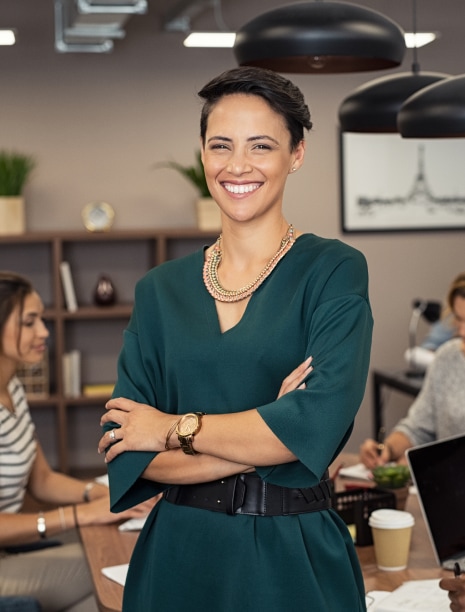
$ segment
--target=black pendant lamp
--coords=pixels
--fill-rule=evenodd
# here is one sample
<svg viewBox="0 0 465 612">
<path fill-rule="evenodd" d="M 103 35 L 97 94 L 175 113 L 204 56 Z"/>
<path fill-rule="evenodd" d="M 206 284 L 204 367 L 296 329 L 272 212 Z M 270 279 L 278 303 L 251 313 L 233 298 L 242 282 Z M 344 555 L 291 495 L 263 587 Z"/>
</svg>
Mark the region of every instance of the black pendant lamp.
<svg viewBox="0 0 465 612">
<path fill-rule="evenodd" d="M 413 47 L 413 61 L 411 73 L 399 73 L 376 79 L 362 85 L 344 99 L 339 109 L 339 116 L 340 126 L 343 131 L 369 133 L 398 133 L 397 117 L 401 107 L 406 100 L 416 92 L 432 84 L 443 80 L 450 75 L 431 72 L 421 72 L 417 58 L 417 46 Z M 412 6 L 413 20 L 413 33 L 416 34 L 416 0 L 413 0 Z"/>
<path fill-rule="evenodd" d="M 343 131 L 367 133 L 393 133 L 398 132 L 397 120 L 398 114 L 403 104 L 411 95 L 433 83 L 443 80 L 449 76 L 441 73 L 425 72 L 415 72 L 409 73 L 400 73 L 379 78 L 364 84 L 343 100 L 339 110 L 339 118 L 340 126 Z"/>
<path fill-rule="evenodd" d="M 340 73 L 366 71 L 393 68 L 401 64 L 406 50 L 403 30 L 392 20 L 378 12 L 349 3 L 316 0 L 312 2 L 303 2 L 282 6 L 256 17 L 240 28 L 236 35 L 234 53 L 239 65 L 257 66 L 285 73 Z"/>
<path fill-rule="evenodd" d="M 407 138 L 450 138 L 465 137 L 465 75 L 459 75 L 431 85 L 413 95 L 405 101 L 398 114 L 398 127 L 402 137 Z"/>
</svg>

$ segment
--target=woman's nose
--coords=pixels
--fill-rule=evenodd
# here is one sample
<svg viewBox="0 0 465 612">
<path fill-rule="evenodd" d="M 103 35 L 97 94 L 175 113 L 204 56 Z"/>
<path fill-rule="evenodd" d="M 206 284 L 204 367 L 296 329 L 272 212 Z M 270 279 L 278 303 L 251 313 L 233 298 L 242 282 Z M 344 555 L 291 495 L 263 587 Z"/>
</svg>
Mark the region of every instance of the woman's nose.
<svg viewBox="0 0 465 612">
<path fill-rule="evenodd" d="M 251 164 L 250 163 L 245 155 L 238 153 L 234 153 L 231 157 L 227 166 L 227 170 L 232 174 L 238 175 L 246 172 L 250 172 L 251 168 Z"/>
<path fill-rule="evenodd" d="M 42 320 L 40 320 L 39 324 L 39 328 L 38 333 L 40 336 L 45 338 L 49 337 L 50 333 L 44 321 Z"/>
</svg>

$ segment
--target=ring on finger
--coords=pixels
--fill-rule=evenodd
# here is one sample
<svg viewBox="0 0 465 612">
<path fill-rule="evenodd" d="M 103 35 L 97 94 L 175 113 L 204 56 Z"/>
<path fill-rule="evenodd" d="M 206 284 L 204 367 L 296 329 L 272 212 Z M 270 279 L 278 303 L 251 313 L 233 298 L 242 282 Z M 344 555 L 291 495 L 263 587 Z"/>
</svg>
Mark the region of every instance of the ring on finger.
<svg viewBox="0 0 465 612">
<path fill-rule="evenodd" d="M 110 429 L 109 436 L 111 441 L 114 442 L 116 440 L 116 436 L 115 431 L 113 428 L 111 431 Z"/>
</svg>

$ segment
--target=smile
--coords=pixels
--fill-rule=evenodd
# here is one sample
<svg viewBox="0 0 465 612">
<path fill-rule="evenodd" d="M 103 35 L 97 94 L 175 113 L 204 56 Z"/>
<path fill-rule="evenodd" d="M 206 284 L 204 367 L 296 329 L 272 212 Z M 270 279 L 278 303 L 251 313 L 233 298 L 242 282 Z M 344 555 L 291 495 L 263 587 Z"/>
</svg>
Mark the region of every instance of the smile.
<svg viewBox="0 0 465 612">
<path fill-rule="evenodd" d="M 224 183 L 223 185 L 226 190 L 231 193 L 238 194 L 250 193 L 258 189 L 261 185 L 260 183 L 250 184 L 239 184 L 241 185 L 236 184 Z"/>
</svg>

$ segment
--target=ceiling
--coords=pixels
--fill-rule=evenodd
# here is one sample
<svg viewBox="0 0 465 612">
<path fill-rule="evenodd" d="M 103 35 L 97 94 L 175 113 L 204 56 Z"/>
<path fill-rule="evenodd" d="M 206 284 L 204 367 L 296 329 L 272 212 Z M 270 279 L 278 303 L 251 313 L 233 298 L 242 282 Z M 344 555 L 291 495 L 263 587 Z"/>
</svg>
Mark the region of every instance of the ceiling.
<svg viewBox="0 0 465 612">
<path fill-rule="evenodd" d="M 439 31 L 442 37 L 430 47 L 429 51 L 421 51 L 421 56 L 426 58 L 444 54 L 459 57 L 464 56 L 463 29 L 465 19 L 464 0 L 417 0 L 417 29 Z M 17 29 L 19 37 L 19 44 L 54 44 L 55 31 L 54 10 L 54 0 L 1 0 L 0 13 L 0 27 L 13 27 Z M 218 19 L 215 20 L 213 5 L 216 0 L 147 0 L 147 13 L 126 17 L 123 24 L 126 44 L 130 44 L 131 37 L 136 36 L 143 20 L 150 22 L 150 31 L 146 27 L 143 32 L 155 36 L 163 34 L 166 21 L 178 12 L 182 16 L 182 8 L 194 9 L 190 21 L 192 29 L 218 30 Z M 294 3 L 296 0 L 221 0 L 221 24 L 234 31 L 254 17 L 276 7 Z M 412 2 L 405 0 L 361 0 L 356 4 L 379 11 L 390 17 L 406 30 L 411 30 L 413 25 Z M 114 2 L 129 1 L 135 2 L 137 0 L 114 0 Z M 114 39 L 114 46 L 118 46 L 118 40 Z M 111 0 L 99 0 L 104 3 Z M 86 0 L 92 2 L 97 0 Z"/>
</svg>

